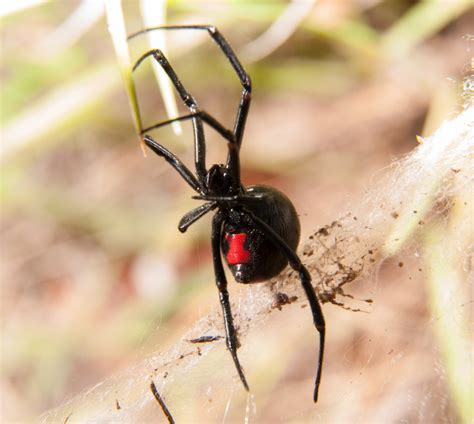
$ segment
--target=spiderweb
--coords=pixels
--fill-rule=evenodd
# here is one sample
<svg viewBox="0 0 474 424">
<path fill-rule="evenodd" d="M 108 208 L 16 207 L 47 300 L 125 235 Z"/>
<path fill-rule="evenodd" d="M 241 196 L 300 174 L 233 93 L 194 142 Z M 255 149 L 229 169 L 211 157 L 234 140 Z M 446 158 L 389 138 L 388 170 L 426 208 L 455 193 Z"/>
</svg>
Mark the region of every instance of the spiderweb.
<svg viewBox="0 0 474 424">
<path fill-rule="evenodd" d="M 321 302 L 335 304 L 351 310 L 371 311 L 371 299 L 357 300 L 351 293 L 363 284 L 378 287 L 382 277 L 378 274 L 382 263 L 396 256 L 395 265 L 402 268 L 406 262 L 414 262 L 418 268 L 420 255 L 431 263 L 426 278 L 434 284 L 426 292 L 435 315 L 433 333 L 447 331 L 456 350 L 440 346 L 436 372 L 418 380 L 405 397 L 390 397 L 397 400 L 383 411 L 380 402 L 371 405 L 370 400 L 357 398 L 362 390 L 355 388 L 369 377 L 369 366 L 376 367 L 377 361 L 370 352 L 365 356 L 357 350 L 359 336 L 355 333 L 353 342 L 344 352 L 338 352 L 341 365 L 348 361 L 357 374 L 355 378 L 336 373 L 334 377 L 327 376 L 327 366 L 323 371 L 322 398 L 316 407 L 310 402 L 317 352 L 316 334 L 311 325 L 306 299 L 294 272 L 288 269 L 267 284 L 234 289 L 238 293 L 231 293 L 235 321 L 242 346 L 238 351 L 250 384 L 258 395 L 245 395 L 221 336 L 224 332 L 219 308 L 194 323 L 186 334 L 173 345 L 136 362 L 132 367 L 71 399 L 61 406 L 43 415 L 41 422 L 167 422 L 150 390 L 150 383 L 154 383 L 178 422 L 246 422 L 254 420 L 262 404 L 268 418 L 272 416 L 265 392 L 260 390 L 260 382 L 269 378 L 281 379 L 284 374 L 283 360 L 303 352 L 304 369 L 309 371 L 301 394 L 305 406 L 297 418 L 324 423 L 328 419 L 330 410 L 335 421 L 346 422 L 348 410 L 372 406 L 371 420 L 404 419 L 414 422 L 428 422 L 443 416 L 450 422 L 450 410 L 457 409 L 464 420 L 462 404 L 469 396 L 469 372 L 459 371 L 459 365 L 470 361 L 465 353 L 470 342 L 465 323 L 471 321 L 467 309 L 459 305 L 470 304 L 468 283 L 471 270 L 473 246 L 472 211 L 472 190 L 474 142 L 474 107 L 468 105 L 460 114 L 443 123 L 432 136 L 422 139 L 417 149 L 375 176 L 363 199 L 338 219 L 314 231 L 304 242 L 300 253 L 313 278 L 313 284 Z M 406 393 L 407 386 L 391 384 L 398 374 L 411 373 L 403 366 L 412 360 L 409 343 L 397 355 L 391 356 L 390 344 L 383 345 L 393 365 L 380 376 L 382 382 L 373 387 L 376 392 Z M 455 304 L 454 323 L 447 321 L 441 301 L 447 297 Z M 426 326 L 421 328 L 407 327 L 404 331 L 413 333 L 420 344 L 426 343 Z M 453 375 L 460 388 L 454 390 L 452 401 L 440 389 L 449 385 Z M 268 331 L 278 331 L 286 337 L 268 341 L 264 336 L 267 332 L 267 321 L 271 321 Z M 338 394 L 343 407 L 339 409 L 324 396 L 325 392 Z M 295 416 L 297 408 L 283 402 L 270 408 L 289 410 L 288 416 Z M 363 326 L 365 314 L 343 313 L 346 321 L 359 320 Z M 264 349 L 263 342 L 276 351 L 271 360 L 259 355 Z M 326 365 L 330 361 L 332 339 L 328 336 Z M 414 387 L 422 388 L 420 399 L 410 397 Z M 361 421 L 368 418 L 361 409 L 354 414 Z M 400 304 L 394 315 L 407 313 Z M 449 282 L 450 292 L 443 298 L 443 291 Z M 365 396 L 370 396 L 365 382 Z M 192 343 L 198 339 L 209 343 Z M 273 389 L 281 387 L 274 381 Z M 291 390 L 298 391 L 289 381 Z"/>
</svg>

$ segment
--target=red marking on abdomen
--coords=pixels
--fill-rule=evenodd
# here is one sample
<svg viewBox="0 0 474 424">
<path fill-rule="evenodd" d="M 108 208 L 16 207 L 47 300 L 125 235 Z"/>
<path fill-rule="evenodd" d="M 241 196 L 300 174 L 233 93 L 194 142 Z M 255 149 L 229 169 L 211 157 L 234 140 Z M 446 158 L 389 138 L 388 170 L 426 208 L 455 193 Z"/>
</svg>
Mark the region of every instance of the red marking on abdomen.
<svg viewBox="0 0 474 424">
<path fill-rule="evenodd" d="M 229 265 L 243 264 L 249 262 L 251 257 L 251 253 L 244 247 L 244 243 L 248 234 L 242 233 L 237 234 L 225 234 L 225 238 L 229 245 L 229 249 L 226 255 L 226 258 Z"/>
</svg>

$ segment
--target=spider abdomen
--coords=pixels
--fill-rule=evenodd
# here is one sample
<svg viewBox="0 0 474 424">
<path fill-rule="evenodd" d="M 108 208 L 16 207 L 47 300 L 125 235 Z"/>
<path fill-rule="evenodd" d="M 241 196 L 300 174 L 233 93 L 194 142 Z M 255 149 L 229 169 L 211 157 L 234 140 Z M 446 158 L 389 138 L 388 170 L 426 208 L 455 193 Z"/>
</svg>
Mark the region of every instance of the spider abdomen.
<svg viewBox="0 0 474 424">
<path fill-rule="evenodd" d="M 241 218 L 247 211 L 259 218 L 271 227 L 287 244 L 292 250 L 296 252 L 300 236 L 300 225 L 297 213 L 293 205 L 286 195 L 271 187 L 258 185 L 246 187 L 246 194 L 262 195 L 263 197 L 254 202 L 248 202 L 242 209 L 236 208 L 229 213 L 224 225 L 223 235 L 221 241 L 222 250 L 226 261 L 237 282 L 244 283 L 252 283 L 266 280 L 275 276 L 287 266 L 288 262 L 287 257 L 280 248 L 268 239 L 263 232 L 254 226 L 245 224 L 246 220 Z"/>
</svg>

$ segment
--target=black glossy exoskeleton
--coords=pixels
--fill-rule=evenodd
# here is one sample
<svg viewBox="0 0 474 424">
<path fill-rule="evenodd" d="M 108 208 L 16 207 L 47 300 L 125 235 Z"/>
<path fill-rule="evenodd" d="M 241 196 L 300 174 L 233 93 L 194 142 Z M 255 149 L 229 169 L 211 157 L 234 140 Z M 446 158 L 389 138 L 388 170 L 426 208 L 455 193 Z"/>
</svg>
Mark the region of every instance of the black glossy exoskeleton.
<svg viewBox="0 0 474 424">
<path fill-rule="evenodd" d="M 257 227 L 240 211 L 237 206 L 230 210 L 227 218 L 224 222 L 222 242 L 221 248 L 227 263 L 236 281 L 240 283 L 253 283 L 267 280 L 275 276 L 288 265 L 288 257 L 262 230 Z M 249 202 L 245 205 L 245 210 L 262 219 L 287 245 L 293 252 L 297 248 L 300 236 L 300 228 L 298 216 L 293 205 L 286 195 L 271 187 L 265 186 L 250 186 L 245 188 L 245 194 L 256 196 L 259 201 Z"/>
<path fill-rule="evenodd" d="M 216 210 L 212 223 L 212 234 L 211 238 L 215 276 L 224 318 L 227 346 L 231 354 L 240 378 L 245 388 L 249 388 L 237 355 L 238 342 L 232 316 L 226 279 L 221 258 L 221 251 L 236 281 L 242 283 L 253 283 L 266 280 L 275 276 L 289 264 L 298 273 L 310 305 L 314 323 L 319 334 L 320 346 L 313 400 L 317 401 L 323 361 L 325 336 L 325 323 L 321 308 L 311 283 L 311 276 L 298 257 L 296 251 L 300 236 L 300 224 L 295 208 L 285 195 L 274 188 L 260 185 L 245 187 L 241 184 L 239 154 L 251 99 L 251 81 L 229 44 L 214 26 L 173 26 L 149 28 L 131 35 L 129 39 L 147 32 L 157 30 L 186 30 L 206 31 L 216 43 L 229 61 L 237 75 L 243 88 L 234 128 L 231 132 L 209 114 L 199 108 L 195 100 L 184 87 L 169 62 L 159 49 L 150 50 L 139 58 L 134 67 L 134 71 L 148 57 L 154 58 L 170 78 L 183 102 L 189 109 L 189 114 L 165 121 L 141 130 L 145 144 L 158 155 L 164 158 L 182 177 L 197 194 L 192 198 L 206 202 L 189 212 L 180 220 L 178 230 L 184 233 L 188 227 L 211 210 Z M 181 120 L 191 120 L 194 132 L 195 160 L 196 176 L 172 153 L 146 133 L 152 130 Z M 205 162 L 205 140 L 203 123 L 207 124 L 221 135 L 227 142 L 228 152 L 226 164 L 212 165 L 208 171 Z"/>
</svg>

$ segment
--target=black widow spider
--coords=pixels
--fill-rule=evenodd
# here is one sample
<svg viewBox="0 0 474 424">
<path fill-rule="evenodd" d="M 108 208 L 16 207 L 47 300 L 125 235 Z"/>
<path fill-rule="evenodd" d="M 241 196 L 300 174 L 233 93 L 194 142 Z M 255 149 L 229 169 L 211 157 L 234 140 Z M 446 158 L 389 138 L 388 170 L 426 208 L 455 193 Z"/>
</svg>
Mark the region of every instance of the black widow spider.
<svg viewBox="0 0 474 424">
<path fill-rule="evenodd" d="M 229 44 L 215 27 L 204 25 L 180 25 L 144 29 L 129 36 L 128 40 L 144 33 L 157 30 L 187 30 L 206 31 L 218 46 L 229 61 L 237 75 L 243 88 L 233 131 L 227 129 L 208 113 L 199 109 L 198 104 L 185 88 L 160 49 L 152 49 L 141 56 L 133 67 L 134 72 L 147 57 L 153 57 L 169 77 L 185 105 L 189 108 L 190 114 L 171 119 L 140 130 L 146 145 L 158 155 L 164 158 L 198 194 L 192 198 L 206 202 L 182 216 L 178 226 L 179 231 L 183 233 L 195 222 L 211 210 L 217 209 L 212 221 L 212 232 L 211 239 L 215 277 L 223 313 L 227 345 L 245 389 L 250 390 L 237 355 L 238 342 L 230 306 L 227 282 L 222 263 L 221 251 L 236 281 L 244 284 L 264 281 L 275 276 L 289 264 L 298 274 L 310 305 L 314 323 L 319 334 L 320 346 L 313 400 L 317 401 L 323 361 L 325 340 L 325 323 L 321 307 L 311 283 L 311 276 L 297 255 L 296 250 L 300 236 L 300 226 L 297 213 L 290 200 L 282 193 L 271 187 L 260 185 L 245 187 L 241 184 L 239 154 L 251 100 L 251 81 Z M 172 153 L 146 133 L 174 122 L 191 119 L 194 135 L 196 176 Z M 207 170 L 205 160 L 205 140 L 203 122 L 207 123 L 227 141 L 228 152 L 226 164 L 214 164 Z"/>
</svg>

